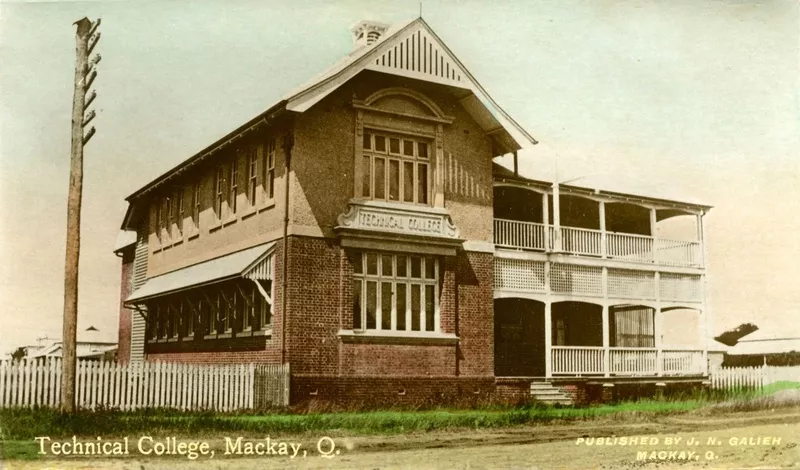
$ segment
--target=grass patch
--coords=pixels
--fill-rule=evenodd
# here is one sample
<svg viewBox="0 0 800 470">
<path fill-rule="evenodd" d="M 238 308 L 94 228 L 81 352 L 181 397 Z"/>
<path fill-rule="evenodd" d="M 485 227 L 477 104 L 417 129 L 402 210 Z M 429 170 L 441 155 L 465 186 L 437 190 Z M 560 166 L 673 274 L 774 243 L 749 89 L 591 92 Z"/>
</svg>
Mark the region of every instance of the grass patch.
<svg viewBox="0 0 800 470">
<path fill-rule="evenodd" d="M 70 415 L 46 408 L 0 410 L 0 441 L 31 440 L 37 436 L 63 438 L 75 435 L 111 437 L 135 435 L 190 435 L 199 437 L 235 433 L 239 435 L 301 434 L 310 432 L 337 431 L 359 434 L 389 434 L 465 428 L 498 428 L 547 423 L 587 420 L 605 417 L 630 420 L 668 414 L 677 414 L 707 408 L 713 411 L 748 411 L 775 407 L 771 395 L 782 390 L 800 388 L 800 382 L 778 382 L 760 390 L 742 391 L 723 393 L 716 391 L 698 392 L 658 399 L 648 399 L 585 407 L 551 407 L 538 404 L 516 407 L 491 406 L 478 409 L 438 409 L 423 411 L 404 411 L 398 410 L 338 413 L 300 413 L 279 412 L 268 414 L 223 414 L 211 412 L 181 412 L 173 410 L 153 409 L 125 412 L 117 410 L 83 411 Z"/>
<path fill-rule="evenodd" d="M 0 463 L 4 460 L 36 460 L 42 457 L 38 454 L 39 448 L 37 443 L 31 440 L 27 441 L 6 441 L 0 440 Z"/>
<path fill-rule="evenodd" d="M 498 428 L 529 424 L 583 420 L 614 415 L 648 415 L 683 412 L 702 406 L 702 402 L 661 402 L 653 400 L 583 408 L 571 407 L 547 407 L 538 405 L 509 408 L 495 408 L 468 410 L 384 411 L 345 413 L 274 414 L 260 415 L 225 415 L 209 412 L 181 413 L 169 410 L 144 410 L 131 412 L 113 411 L 80 412 L 68 415 L 49 409 L 12 409 L 0 410 L 1 438 L 8 440 L 32 439 L 37 436 L 63 437 L 80 436 L 99 436 L 108 437 L 141 434 L 160 435 L 167 434 L 199 436 L 235 432 L 239 434 L 267 435 L 272 434 L 300 434 L 308 432 L 343 431 L 358 434 L 389 434 L 463 428 Z"/>
</svg>

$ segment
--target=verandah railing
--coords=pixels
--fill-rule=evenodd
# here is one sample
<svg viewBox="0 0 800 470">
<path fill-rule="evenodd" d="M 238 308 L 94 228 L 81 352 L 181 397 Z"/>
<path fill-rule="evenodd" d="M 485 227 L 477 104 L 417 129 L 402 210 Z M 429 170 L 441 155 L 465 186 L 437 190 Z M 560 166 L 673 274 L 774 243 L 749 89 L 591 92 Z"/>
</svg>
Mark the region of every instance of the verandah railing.
<svg viewBox="0 0 800 470">
<path fill-rule="evenodd" d="M 185 410 L 202 410 L 230 411 L 288 405 L 289 393 L 289 365 L 245 364 L 192 364 L 157 362 L 136 362 L 126 364 L 81 360 L 77 362 L 76 379 L 76 405 L 83 409 L 110 408 L 129 410 L 145 408 L 173 408 Z M 41 406 L 58 407 L 60 402 L 61 384 L 61 358 L 51 357 L 16 361 L 0 361 L 0 408 Z"/>
<path fill-rule="evenodd" d="M 605 232 L 598 230 L 562 226 L 560 232 L 562 252 L 583 256 L 604 257 L 640 263 L 654 263 L 675 266 L 702 266 L 701 243 L 696 241 L 686 241 L 655 238 L 650 236 L 612 232 Z M 539 223 L 504 219 L 494 219 L 494 242 L 497 246 L 527 250 L 546 251 L 555 249 L 555 227 Z"/>
<path fill-rule="evenodd" d="M 551 346 L 551 358 L 552 374 L 557 375 L 614 375 L 637 376 L 680 375 L 701 375 L 705 373 L 702 350 L 677 349 L 635 348 L 612 347 L 608 348 L 608 367 L 606 371 L 605 360 L 606 351 L 603 347 L 571 346 Z"/>
</svg>

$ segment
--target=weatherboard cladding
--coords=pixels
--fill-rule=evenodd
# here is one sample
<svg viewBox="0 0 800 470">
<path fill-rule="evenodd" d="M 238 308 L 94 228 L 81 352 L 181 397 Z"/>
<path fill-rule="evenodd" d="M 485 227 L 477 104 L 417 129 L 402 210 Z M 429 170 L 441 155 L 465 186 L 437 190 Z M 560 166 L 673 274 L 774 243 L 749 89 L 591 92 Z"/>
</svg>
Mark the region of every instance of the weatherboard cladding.
<svg viewBox="0 0 800 470">
<path fill-rule="evenodd" d="M 144 284 L 146 280 L 148 252 L 148 237 L 145 229 L 140 229 L 137 234 L 136 246 L 133 269 L 133 289 L 134 293 Z M 132 362 L 144 360 L 144 353 L 146 324 L 145 319 L 140 312 L 133 312 L 132 316 L 131 325 L 130 358 Z"/>
</svg>

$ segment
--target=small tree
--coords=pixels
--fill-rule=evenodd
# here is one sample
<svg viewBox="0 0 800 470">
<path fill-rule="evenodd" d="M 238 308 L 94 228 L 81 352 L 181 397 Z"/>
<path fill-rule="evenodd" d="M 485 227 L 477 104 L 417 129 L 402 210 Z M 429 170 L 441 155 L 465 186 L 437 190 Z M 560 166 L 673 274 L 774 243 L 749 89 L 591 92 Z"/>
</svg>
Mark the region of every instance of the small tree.
<svg viewBox="0 0 800 470">
<path fill-rule="evenodd" d="M 13 361 L 17 361 L 27 357 L 27 350 L 25 347 L 21 346 L 16 349 L 11 355 L 11 357 Z"/>
<path fill-rule="evenodd" d="M 759 329 L 755 324 L 749 323 L 744 323 L 733 329 L 729 330 L 714 338 L 718 342 L 731 346 L 736 345 L 741 338 Z"/>
</svg>

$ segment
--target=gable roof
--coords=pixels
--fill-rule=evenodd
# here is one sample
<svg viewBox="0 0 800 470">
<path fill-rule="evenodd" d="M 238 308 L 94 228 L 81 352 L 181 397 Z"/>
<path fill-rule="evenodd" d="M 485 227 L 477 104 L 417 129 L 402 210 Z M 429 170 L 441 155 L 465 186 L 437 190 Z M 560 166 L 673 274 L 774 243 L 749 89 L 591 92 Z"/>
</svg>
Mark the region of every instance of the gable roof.
<svg viewBox="0 0 800 470">
<path fill-rule="evenodd" d="M 371 70 L 437 83 L 461 89 L 465 92 L 459 98 L 460 103 L 480 126 L 508 152 L 539 143 L 499 106 L 421 17 L 391 26 L 375 43 L 354 50 L 329 68 L 305 84 L 289 92 L 278 103 L 150 182 L 126 198 L 129 202 L 166 182 L 207 157 L 215 153 L 248 132 L 272 121 L 285 111 L 302 113 L 360 72 Z M 121 229 L 131 229 L 134 221 L 126 216 Z"/>
<path fill-rule="evenodd" d="M 371 70 L 437 83 L 462 89 L 473 93 L 461 97 L 461 104 L 486 132 L 500 138 L 500 142 L 510 152 L 539 143 L 497 104 L 468 70 L 424 20 L 420 18 L 394 25 L 372 45 L 361 47 L 353 51 L 320 75 L 284 96 L 287 110 L 299 112 L 305 111 L 362 71 Z"/>
</svg>

